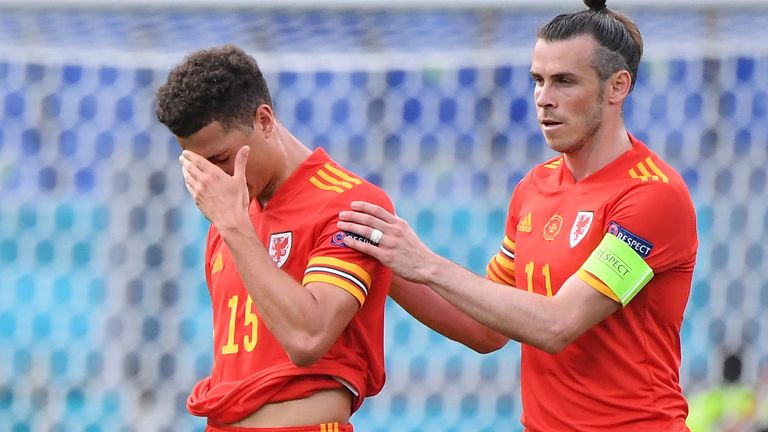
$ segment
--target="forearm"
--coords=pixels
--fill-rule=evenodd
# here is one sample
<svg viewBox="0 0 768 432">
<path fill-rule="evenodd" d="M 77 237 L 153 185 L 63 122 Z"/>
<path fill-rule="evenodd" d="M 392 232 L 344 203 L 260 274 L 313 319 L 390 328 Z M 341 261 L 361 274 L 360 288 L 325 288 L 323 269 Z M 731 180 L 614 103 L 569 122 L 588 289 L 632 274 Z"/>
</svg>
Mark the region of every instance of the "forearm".
<svg viewBox="0 0 768 432">
<path fill-rule="evenodd" d="M 284 348 L 288 349 L 289 345 L 317 337 L 323 333 L 322 320 L 313 320 L 312 317 L 319 317 L 319 305 L 312 292 L 306 289 L 287 274 L 275 266 L 263 245 L 249 223 L 220 231 L 222 236 L 231 252 L 246 290 L 251 297 L 261 319 Z"/>
<path fill-rule="evenodd" d="M 575 274 L 566 280 L 557 290 L 554 296 L 549 297 L 499 284 L 478 276 L 443 258 L 428 249 L 404 220 L 385 210 L 369 203 L 356 201 L 351 203 L 352 211 L 340 211 L 339 228 L 370 238 L 374 229 L 384 233 L 377 247 L 350 237 L 344 240 L 350 247 L 373 256 L 402 278 L 418 283 L 426 284 L 449 302 L 474 319 L 508 337 L 552 353 L 558 352 L 580 335 L 618 309 L 619 304 L 590 285 Z"/>
<path fill-rule="evenodd" d="M 461 311 L 427 286 L 408 281 L 395 275 L 389 296 L 411 315 L 426 326 L 453 340 L 463 344 L 481 353 L 488 353 L 499 349 L 506 344 L 508 338 L 474 319 Z"/>
<path fill-rule="evenodd" d="M 555 297 L 547 297 L 502 285 L 481 277 L 444 258 L 434 255 L 425 278 L 428 285 L 444 298 L 474 319 L 509 338 L 528 344 L 549 352 L 559 351 L 569 338 L 566 331 L 569 319 L 568 312 Z"/>
</svg>

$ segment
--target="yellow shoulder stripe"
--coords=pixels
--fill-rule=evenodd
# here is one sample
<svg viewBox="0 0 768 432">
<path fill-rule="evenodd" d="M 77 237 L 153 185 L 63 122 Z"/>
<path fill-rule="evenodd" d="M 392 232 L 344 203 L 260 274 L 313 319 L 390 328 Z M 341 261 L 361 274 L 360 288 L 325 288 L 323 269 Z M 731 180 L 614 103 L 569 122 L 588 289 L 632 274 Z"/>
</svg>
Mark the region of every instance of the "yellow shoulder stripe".
<svg viewBox="0 0 768 432">
<path fill-rule="evenodd" d="M 325 164 L 323 168 L 319 169 L 310 179 L 310 182 L 315 186 L 323 190 L 333 191 L 337 193 L 342 193 L 346 190 L 349 190 L 358 185 L 362 184 L 362 180 L 354 177 L 329 164 Z"/>
<path fill-rule="evenodd" d="M 320 189 L 324 190 L 333 191 L 338 193 L 342 193 L 345 191 L 341 188 L 336 186 L 328 185 L 324 183 L 323 183 L 314 176 L 312 176 L 309 180 L 313 185 Z"/>
<path fill-rule="evenodd" d="M 362 184 L 362 182 L 359 178 L 353 177 L 349 175 L 335 167 L 329 164 L 325 164 L 324 167 L 329 171 L 334 174 L 338 177 L 342 179 L 355 184 L 358 185 Z"/>
<path fill-rule="evenodd" d="M 563 160 L 562 157 L 544 165 L 547 168 L 551 169 L 555 169 L 561 164 Z"/>
<path fill-rule="evenodd" d="M 662 172 L 649 156 L 645 160 L 645 161 L 651 169 L 657 176 L 661 178 L 664 183 L 668 183 L 669 181 L 668 177 Z"/>
<path fill-rule="evenodd" d="M 651 180 L 654 181 L 661 181 L 665 183 L 669 183 L 669 178 L 664 173 L 653 161 L 649 156 L 645 159 L 637 163 L 635 167 L 628 170 L 629 175 L 633 178 L 638 179 L 644 182 Z"/>
<path fill-rule="evenodd" d="M 318 170 L 316 174 L 331 184 L 341 186 L 347 189 L 351 189 L 353 186 L 351 183 L 341 180 L 332 177 L 323 170 Z"/>
</svg>

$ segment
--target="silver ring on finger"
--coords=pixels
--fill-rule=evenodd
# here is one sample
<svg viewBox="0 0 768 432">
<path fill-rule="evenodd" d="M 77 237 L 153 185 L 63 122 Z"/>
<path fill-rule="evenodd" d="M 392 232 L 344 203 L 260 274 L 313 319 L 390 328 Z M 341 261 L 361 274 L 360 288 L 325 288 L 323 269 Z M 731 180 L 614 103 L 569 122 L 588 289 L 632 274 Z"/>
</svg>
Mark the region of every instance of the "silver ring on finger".
<svg viewBox="0 0 768 432">
<path fill-rule="evenodd" d="M 383 237 L 383 232 L 377 229 L 373 229 L 370 236 L 370 241 L 375 244 L 381 243 L 380 242 Z"/>
</svg>

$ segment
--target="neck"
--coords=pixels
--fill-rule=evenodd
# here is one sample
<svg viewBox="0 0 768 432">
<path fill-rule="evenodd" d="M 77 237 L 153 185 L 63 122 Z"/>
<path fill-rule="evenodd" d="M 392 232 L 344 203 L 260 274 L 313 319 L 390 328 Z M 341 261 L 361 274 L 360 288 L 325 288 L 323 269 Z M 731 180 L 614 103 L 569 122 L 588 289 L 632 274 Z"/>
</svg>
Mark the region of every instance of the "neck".
<svg viewBox="0 0 768 432">
<path fill-rule="evenodd" d="M 266 206 L 268 202 L 279 188 L 298 168 L 313 152 L 281 125 L 283 124 L 277 123 L 275 135 L 271 144 L 277 147 L 282 156 L 278 162 L 279 166 L 275 168 L 275 175 L 264 189 L 263 193 L 257 197 L 262 208 Z"/>
<path fill-rule="evenodd" d="M 572 175 L 575 181 L 579 181 L 606 166 L 632 147 L 631 141 L 625 128 L 622 121 L 617 127 L 609 128 L 602 128 L 596 133 L 594 137 L 580 149 L 574 152 L 564 154 L 565 163 Z"/>
</svg>

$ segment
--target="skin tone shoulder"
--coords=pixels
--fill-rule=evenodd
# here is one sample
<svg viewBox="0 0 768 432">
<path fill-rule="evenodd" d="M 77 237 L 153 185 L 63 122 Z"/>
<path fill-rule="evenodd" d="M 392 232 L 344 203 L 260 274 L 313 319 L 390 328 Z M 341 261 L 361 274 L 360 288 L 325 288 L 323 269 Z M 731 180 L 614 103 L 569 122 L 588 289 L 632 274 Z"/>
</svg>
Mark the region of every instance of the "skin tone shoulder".
<svg viewBox="0 0 768 432">
<path fill-rule="evenodd" d="M 486 352 L 503 346 L 505 338 L 510 338 L 552 353 L 558 353 L 584 332 L 609 316 L 619 308 L 619 304 L 596 290 L 574 275 L 567 279 L 555 296 L 549 297 L 507 287 L 474 274 L 429 250 L 405 221 L 377 206 L 363 202 L 353 202 L 351 211 L 340 212 L 339 229 L 370 237 L 373 228 L 382 231 L 383 237 L 377 248 L 349 237 L 345 240 L 349 246 L 377 258 L 398 275 L 389 294 L 413 315 L 434 329 L 479 351 Z M 593 63 L 598 44 L 591 36 L 583 35 L 566 40 L 549 42 L 539 39 L 535 45 L 530 72 L 535 85 L 534 96 L 540 128 L 549 146 L 564 155 L 566 165 L 576 181 L 583 179 L 614 160 L 632 147 L 623 123 L 622 106 L 631 86 L 631 77 L 628 71 L 620 70 L 601 82 Z M 464 314 L 479 324 L 459 327 L 451 323 L 468 319 Z M 446 302 L 456 307 L 432 308 L 432 304 L 445 305 Z M 421 301 L 413 301 L 410 296 L 417 296 Z"/>
</svg>

